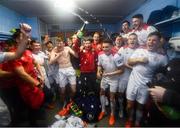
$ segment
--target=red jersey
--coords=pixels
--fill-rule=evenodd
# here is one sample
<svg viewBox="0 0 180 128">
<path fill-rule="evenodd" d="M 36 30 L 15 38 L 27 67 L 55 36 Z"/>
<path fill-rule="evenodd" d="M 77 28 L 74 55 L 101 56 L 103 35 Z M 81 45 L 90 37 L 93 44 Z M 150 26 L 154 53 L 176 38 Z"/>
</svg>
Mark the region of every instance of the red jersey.
<svg viewBox="0 0 180 128">
<path fill-rule="evenodd" d="M 25 81 L 17 75 L 15 74 L 16 75 L 14 81 L 18 87 L 20 92 L 23 99 L 27 104 L 33 108 L 39 108 L 44 100 L 44 93 L 36 87 L 35 86 L 34 90 L 30 87 L 31 85 Z M 34 66 L 33 57 L 31 51 L 27 50 L 25 50 L 21 58 L 16 60 L 10 61 L 4 65 L 4 69 L 8 69 L 6 70 L 13 72 L 16 68 L 21 67 L 23 67 L 26 73 L 28 74 L 35 79 L 37 79 L 37 75 Z"/>
<path fill-rule="evenodd" d="M 25 72 L 29 74 L 29 75 L 35 79 L 37 79 L 37 74 L 34 67 L 34 60 L 32 54 L 32 52 L 28 50 L 25 50 L 22 57 L 21 58 L 10 62 L 11 66 L 12 64 L 13 69 L 17 68 L 21 66 L 24 68 Z M 25 84 L 24 81 L 22 84 L 22 81 L 22 80 L 19 80 L 18 81 L 19 84 L 17 85 L 20 85 Z M 19 81 L 21 81 L 20 83 Z M 26 82 L 26 84 L 26 86 L 27 84 Z"/>
<path fill-rule="evenodd" d="M 80 59 L 80 71 L 83 73 L 96 72 L 97 64 L 96 66 L 97 59 L 97 55 L 96 51 L 88 50 L 90 51 L 84 50 L 83 51 L 79 53 Z"/>
<path fill-rule="evenodd" d="M 96 52 L 98 55 L 102 50 L 102 44 L 101 43 L 97 43 L 93 42 L 92 45 L 92 47 Z"/>
</svg>

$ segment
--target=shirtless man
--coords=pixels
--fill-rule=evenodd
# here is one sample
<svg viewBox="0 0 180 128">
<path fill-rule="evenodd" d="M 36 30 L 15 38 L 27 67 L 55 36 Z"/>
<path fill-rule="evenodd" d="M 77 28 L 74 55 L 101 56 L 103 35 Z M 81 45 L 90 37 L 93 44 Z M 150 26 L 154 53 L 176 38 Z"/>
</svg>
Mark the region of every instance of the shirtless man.
<svg viewBox="0 0 180 128">
<path fill-rule="evenodd" d="M 65 86 L 69 83 L 71 86 L 71 91 L 73 91 L 69 94 L 71 94 L 71 99 L 72 99 L 76 91 L 76 80 L 75 71 L 72 66 L 70 59 L 70 54 L 71 54 L 76 57 L 78 57 L 77 53 L 76 53 L 69 47 L 68 46 L 66 47 L 63 41 L 59 38 L 57 39 L 56 40 L 56 47 L 52 50 L 49 64 L 58 63 L 59 67 L 58 76 L 58 83 L 60 87 L 61 91 L 60 93 L 61 97 L 61 101 L 62 101 L 64 105 L 62 106 L 65 107 L 65 101 L 64 103 L 65 97 Z"/>
</svg>

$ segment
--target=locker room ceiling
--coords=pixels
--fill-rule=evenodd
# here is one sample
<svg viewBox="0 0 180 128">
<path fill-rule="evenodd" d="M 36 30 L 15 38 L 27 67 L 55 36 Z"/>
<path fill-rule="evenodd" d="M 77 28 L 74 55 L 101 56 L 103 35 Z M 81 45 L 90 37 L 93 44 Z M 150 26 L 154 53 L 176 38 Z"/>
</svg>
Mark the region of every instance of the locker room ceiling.
<svg viewBox="0 0 180 128">
<path fill-rule="evenodd" d="M 147 1 L 148 0 L 74 0 L 77 6 L 75 9 L 74 12 L 82 17 L 91 23 L 97 23 L 97 20 L 93 19 L 94 16 L 95 17 L 101 22 L 99 23 L 104 23 L 111 24 L 120 22 L 122 19 L 142 5 L 143 3 Z M 54 0 L 1 0 L 0 3 L 1 4 L 6 7 L 11 9 L 25 16 L 30 17 L 37 17 L 39 18 L 44 22 L 48 24 L 52 24 L 71 23 L 82 23 L 82 21 L 76 16 L 75 16 L 68 12 L 62 11 L 61 9 L 57 8 L 54 7 Z M 93 17 L 80 10 L 77 7 L 79 7 L 87 11 L 91 14 L 93 15 Z"/>
</svg>

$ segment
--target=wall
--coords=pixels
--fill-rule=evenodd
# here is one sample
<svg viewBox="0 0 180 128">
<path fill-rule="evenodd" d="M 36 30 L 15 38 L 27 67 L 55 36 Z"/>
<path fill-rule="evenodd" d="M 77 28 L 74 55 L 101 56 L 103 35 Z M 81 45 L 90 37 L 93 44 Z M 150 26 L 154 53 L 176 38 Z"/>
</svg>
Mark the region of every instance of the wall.
<svg viewBox="0 0 180 128">
<path fill-rule="evenodd" d="M 25 18 L 25 22 L 31 26 L 32 28 L 31 35 L 33 39 L 40 41 L 40 36 L 39 23 L 39 19 L 36 17 L 32 17 L 34 18 Z"/>
<path fill-rule="evenodd" d="M 19 23 L 23 22 L 25 19 L 23 16 L 7 8 L 0 5 L 0 32 L 3 33 L 8 34 L 12 34 L 9 32 L 12 28 L 16 28 L 19 27 Z"/>
<path fill-rule="evenodd" d="M 142 6 L 132 13 L 125 18 L 130 21 L 132 16 L 135 14 L 140 13 L 142 13 L 144 17 L 144 21 L 147 22 L 148 19 L 151 12 L 155 10 L 159 10 L 167 6 L 168 5 L 178 6 L 175 4 L 177 4 L 177 0 L 148 0 L 147 2 L 142 5 Z"/>
<path fill-rule="evenodd" d="M 9 31 L 13 28 L 17 28 L 19 27 L 19 23 L 25 22 L 32 26 L 32 37 L 39 40 L 40 39 L 38 18 L 34 17 L 33 18 L 29 18 L 19 14 L 14 11 L 7 8 L 1 5 L 0 6 L 0 33 L 7 34 L 12 34 Z"/>
<path fill-rule="evenodd" d="M 44 36 L 44 35 L 48 34 L 48 25 L 42 21 L 40 19 L 39 22 L 39 26 L 40 36 Z"/>
<path fill-rule="evenodd" d="M 83 23 L 81 24 L 49 24 L 48 26 L 48 30 L 49 34 L 51 32 L 66 31 L 72 31 L 76 32 L 78 30 L 82 27 Z M 87 29 L 91 31 L 96 31 L 101 29 L 104 29 L 110 34 L 114 32 L 116 32 L 116 24 L 102 24 L 102 28 L 101 28 L 99 24 L 87 24 L 86 26 L 86 30 Z"/>
</svg>

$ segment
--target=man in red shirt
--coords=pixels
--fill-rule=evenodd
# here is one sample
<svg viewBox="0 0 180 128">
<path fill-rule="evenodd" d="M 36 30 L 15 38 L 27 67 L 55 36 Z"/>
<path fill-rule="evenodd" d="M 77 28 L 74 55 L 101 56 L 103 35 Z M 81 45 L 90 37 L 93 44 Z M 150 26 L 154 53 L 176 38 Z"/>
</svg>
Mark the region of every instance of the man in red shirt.
<svg viewBox="0 0 180 128">
<path fill-rule="evenodd" d="M 34 101 L 30 98 L 33 98 L 32 94 L 38 92 L 39 88 L 36 86 L 41 86 L 42 88 L 43 82 L 43 77 L 41 83 L 38 79 L 37 81 L 37 76 L 34 65 L 38 67 L 37 68 L 41 75 L 42 77 L 42 72 L 39 65 L 34 61 L 31 51 L 27 50 L 25 50 L 21 58 L 3 64 L 3 69 L 11 72 L 14 76 L 14 81 L 18 87 L 22 97 L 26 104 L 30 106 L 31 108 L 36 109 L 40 107 L 44 99 L 44 94 L 42 94 L 42 96 L 37 103 L 30 101 Z M 14 35 L 15 42 L 17 45 L 18 47 L 19 43 L 19 38 L 21 34 L 20 30 L 17 30 L 17 31 Z M 17 50 L 16 46 L 15 48 L 11 49 L 12 53 L 13 52 Z"/>
<path fill-rule="evenodd" d="M 80 77 L 82 86 L 86 87 L 87 90 L 90 91 L 96 92 L 97 91 L 96 84 L 96 72 L 97 64 L 96 66 L 97 58 L 97 54 L 95 50 L 93 49 L 92 48 L 92 39 L 91 37 L 87 37 L 86 39 L 85 37 L 85 41 L 83 45 L 84 46 L 81 46 L 79 55 L 80 59 L 80 67 L 81 75 Z"/>
<path fill-rule="evenodd" d="M 100 34 L 97 32 L 95 32 L 93 36 L 93 40 L 92 47 L 97 53 L 97 54 L 102 51 L 102 43 L 100 41 Z"/>
<path fill-rule="evenodd" d="M 23 100 L 27 106 L 28 107 L 30 120 L 31 125 L 35 125 L 35 123 L 34 121 L 36 120 L 34 116 L 36 110 L 40 108 L 44 101 L 44 94 L 39 87 L 40 86 L 41 88 L 43 84 L 44 83 L 37 80 L 37 75 L 34 68 L 34 65 L 36 65 L 32 56 L 32 54 L 29 50 L 25 50 L 21 58 L 11 61 L 7 62 L 9 63 L 4 63 L 2 67 L 3 70 L 8 71 L 12 73 L 14 79 L 12 81 L 8 81 L 8 83 L 11 82 L 11 83 L 16 85 L 18 89 Z M 20 42 L 21 31 L 18 29 L 17 29 L 13 36 L 15 43 L 18 46 Z M 17 50 L 17 49 L 15 46 L 14 48 L 9 51 L 13 52 Z M 41 73 L 40 68 L 38 68 Z M 39 67 L 38 64 L 37 66 Z M 5 82 L 4 84 L 6 84 Z"/>
</svg>

